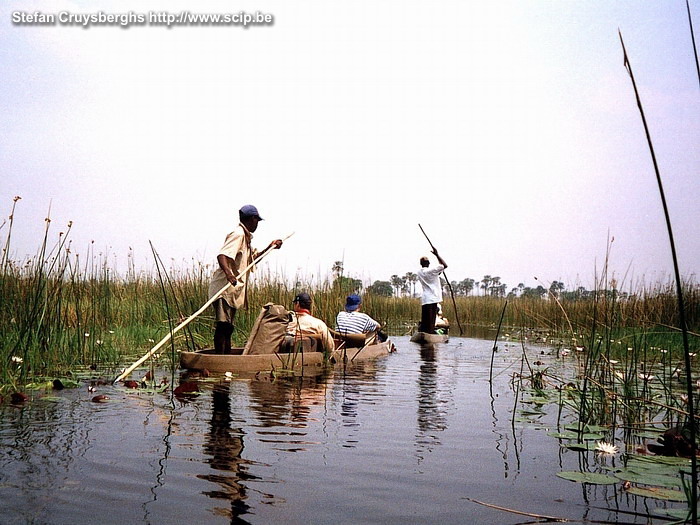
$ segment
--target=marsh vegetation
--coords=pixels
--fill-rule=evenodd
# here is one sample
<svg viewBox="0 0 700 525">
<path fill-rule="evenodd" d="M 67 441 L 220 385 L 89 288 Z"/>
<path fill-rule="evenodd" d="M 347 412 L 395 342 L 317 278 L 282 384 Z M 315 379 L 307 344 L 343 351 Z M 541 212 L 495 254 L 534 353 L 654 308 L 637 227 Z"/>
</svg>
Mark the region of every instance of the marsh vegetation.
<svg viewBox="0 0 700 525">
<path fill-rule="evenodd" d="M 71 226 L 55 235 L 47 218 L 44 235 L 34 256 L 20 260 L 12 259 L 12 229 L 15 201 L 6 228 L 0 268 L 0 380 L 4 390 L 13 389 L 38 377 L 64 375 L 81 368 L 113 368 L 136 355 L 141 355 L 180 321 L 206 302 L 211 266 L 200 262 L 186 268 L 166 267 L 153 249 L 154 269 L 148 273 L 136 268 L 131 253 L 127 254 L 127 271 L 119 275 L 110 265 L 108 257 L 90 246 L 85 256 L 75 252 L 69 239 Z M 457 312 L 448 300 L 443 304 L 447 317 L 454 322 L 457 315 L 469 333 L 496 327 L 503 315 L 504 332 L 567 349 L 585 348 L 593 364 L 605 359 L 633 359 L 633 363 L 650 367 L 664 363 L 672 374 L 681 346 L 673 283 L 662 283 L 625 290 L 603 272 L 594 290 L 586 294 L 526 295 L 509 298 L 507 309 L 503 309 L 505 299 L 494 295 L 456 297 Z M 363 291 L 364 310 L 381 322 L 392 335 L 410 334 L 420 313 L 419 299 L 408 296 L 388 296 L 361 289 L 363 282 L 334 273 L 330 277 L 298 279 L 292 284 L 260 271 L 249 291 L 249 308 L 238 313 L 234 340 L 242 345 L 262 305 L 269 302 L 291 306 L 292 297 L 301 289 L 312 293 L 315 314 L 331 326 L 348 293 Z M 173 358 L 178 350 L 210 346 L 213 322 L 208 311 L 176 336 L 163 356 Z M 688 328 L 696 335 L 700 330 L 700 289 L 692 279 L 684 283 Z"/>
</svg>

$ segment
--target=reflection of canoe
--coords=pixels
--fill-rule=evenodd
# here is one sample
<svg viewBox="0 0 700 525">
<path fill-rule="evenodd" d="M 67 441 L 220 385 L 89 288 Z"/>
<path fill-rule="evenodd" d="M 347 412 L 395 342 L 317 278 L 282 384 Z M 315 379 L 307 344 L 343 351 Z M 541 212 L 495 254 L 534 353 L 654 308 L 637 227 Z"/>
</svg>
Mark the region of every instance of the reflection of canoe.
<svg viewBox="0 0 700 525">
<path fill-rule="evenodd" d="M 446 334 L 430 334 L 422 332 L 416 332 L 410 339 L 411 342 L 420 343 L 444 343 L 449 340 L 449 336 Z"/>
<path fill-rule="evenodd" d="M 282 370 L 309 371 L 322 368 L 326 362 L 334 363 L 355 362 L 378 358 L 387 355 L 396 350 L 392 342 L 388 341 L 357 348 L 347 348 L 343 345 L 328 356 L 323 352 L 315 351 L 316 345 L 305 338 L 303 352 L 299 352 L 260 354 L 242 354 L 243 348 L 234 348 L 231 354 L 216 354 L 213 348 L 180 353 L 180 367 L 184 369 L 197 370 L 205 369 L 212 372 L 255 373 L 261 371 Z"/>
</svg>

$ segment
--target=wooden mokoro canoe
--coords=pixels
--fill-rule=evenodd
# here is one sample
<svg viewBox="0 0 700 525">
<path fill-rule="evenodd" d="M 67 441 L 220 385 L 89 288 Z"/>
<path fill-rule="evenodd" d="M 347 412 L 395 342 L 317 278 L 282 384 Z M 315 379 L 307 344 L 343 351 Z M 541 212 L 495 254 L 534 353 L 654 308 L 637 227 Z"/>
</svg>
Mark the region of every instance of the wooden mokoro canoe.
<svg viewBox="0 0 700 525">
<path fill-rule="evenodd" d="M 180 368 L 194 370 L 201 370 L 205 369 L 212 372 L 231 372 L 235 374 L 256 373 L 262 371 L 282 370 L 309 371 L 322 368 L 328 361 L 332 364 L 363 361 L 388 355 L 397 349 L 390 341 L 369 345 L 359 348 L 341 348 L 333 351 L 330 355 L 317 351 L 243 355 L 243 348 L 234 348 L 232 354 L 216 354 L 213 348 L 180 353 Z"/>
<path fill-rule="evenodd" d="M 416 332 L 410 339 L 411 342 L 420 343 L 446 343 L 449 339 L 449 335 L 445 334 L 430 334 L 422 332 Z"/>
<path fill-rule="evenodd" d="M 275 370 L 298 370 L 312 368 L 321 368 L 325 362 L 324 352 L 300 352 L 288 353 L 252 354 L 242 355 L 243 348 L 232 348 L 232 354 L 218 354 L 212 348 L 193 351 L 180 352 L 180 367 L 189 370 L 206 370 L 213 372 L 252 373 Z"/>
<path fill-rule="evenodd" d="M 368 345 L 362 347 L 338 348 L 332 353 L 329 359 L 332 363 L 338 363 L 364 361 L 388 355 L 396 351 L 396 348 L 390 340 L 387 341 Z"/>
</svg>

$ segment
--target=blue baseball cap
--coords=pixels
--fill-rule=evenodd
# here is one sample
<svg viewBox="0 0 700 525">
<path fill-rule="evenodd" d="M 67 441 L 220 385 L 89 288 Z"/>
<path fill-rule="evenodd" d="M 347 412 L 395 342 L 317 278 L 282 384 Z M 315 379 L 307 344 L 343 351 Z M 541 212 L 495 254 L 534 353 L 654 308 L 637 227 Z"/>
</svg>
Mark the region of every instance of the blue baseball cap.
<svg viewBox="0 0 700 525">
<path fill-rule="evenodd" d="M 239 212 L 242 216 L 249 217 L 256 217 L 260 220 L 263 220 L 258 211 L 254 205 L 247 204 L 240 208 Z"/>
<path fill-rule="evenodd" d="M 346 311 L 350 312 L 354 311 L 358 309 L 361 303 L 361 299 L 359 295 L 355 294 L 352 294 L 347 297 L 345 307 Z"/>
</svg>

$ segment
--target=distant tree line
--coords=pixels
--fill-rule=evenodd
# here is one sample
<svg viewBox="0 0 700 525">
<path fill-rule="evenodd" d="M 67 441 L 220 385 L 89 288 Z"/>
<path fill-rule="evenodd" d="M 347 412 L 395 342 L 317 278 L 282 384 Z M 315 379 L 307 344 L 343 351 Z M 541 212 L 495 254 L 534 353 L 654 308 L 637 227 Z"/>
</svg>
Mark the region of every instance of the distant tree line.
<svg viewBox="0 0 700 525">
<path fill-rule="evenodd" d="M 464 297 L 480 295 L 484 296 L 513 298 L 518 297 L 545 299 L 549 295 L 567 300 L 583 300 L 592 298 L 593 292 L 581 286 L 571 291 L 567 291 L 564 282 L 554 280 L 547 289 L 542 285 L 531 287 L 521 283 L 509 290 L 506 283 L 502 282 L 499 276 L 486 275 L 480 279 L 466 278 L 460 281 L 451 281 L 450 284 L 455 295 Z M 421 291 L 416 273 L 408 272 L 402 276 L 396 274 L 392 275 L 389 280 L 377 280 L 367 287 L 366 291 L 375 295 L 387 297 L 418 297 Z M 449 293 L 446 280 L 441 279 L 444 293 Z M 623 292 L 615 292 L 620 298 L 627 295 Z"/>
<path fill-rule="evenodd" d="M 548 288 L 541 285 L 533 287 L 520 283 L 509 291 L 506 283 L 502 282 L 500 277 L 486 274 L 480 279 L 466 278 L 460 281 L 450 281 L 452 290 L 456 296 L 484 296 L 510 298 L 521 297 L 525 298 L 544 299 L 549 296 L 568 301 L 593 299 L 595 293 L 623 299 L 630 295 L 625 292 L 616 290 L 616 283 L 612 283 L 612 290 L 606 290 L 594 292 L 580 286 L 573 290 L 566 290 L 565 284 L 559 280 L 552 281 Z M 364 290 L 374 295 L 384 297 L 419 297 L 421 292 L 417 274 L 413 272 L 408 272 L 402 276 L 395 274 L 391 276 L 389 280 L 376 280 Z M 333 288 L 337 287 L 349 293 L 363 291 L 363 284 L 360 279 L 354 279 L 343 275 L 344 268 L 342 261 L 336 261 L 331 269 L 334 275 Z M 444 294 L 449 294 L 449 289 L 445 280 L 441 279 Z"/>
</svg>

